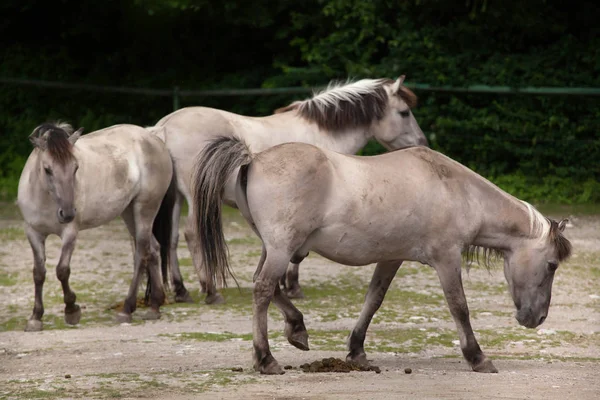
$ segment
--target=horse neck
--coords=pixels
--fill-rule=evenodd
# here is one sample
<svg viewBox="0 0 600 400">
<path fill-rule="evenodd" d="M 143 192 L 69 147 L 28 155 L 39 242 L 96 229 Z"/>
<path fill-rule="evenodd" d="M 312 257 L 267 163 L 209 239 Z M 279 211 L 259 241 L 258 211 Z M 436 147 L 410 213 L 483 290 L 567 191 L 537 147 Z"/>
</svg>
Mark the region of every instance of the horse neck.
<svg viewBox="0 0 600 400">
<path fill-rule="evenodd" d="M 479 246 L 507 251 L 513 249 L 521 243 L 524 238 L 531 237 L 532 233 L 532 217 L 528 208 L 523 202 L 494 186 L 490 183 L 486 181 L 479 189 L 480 193 L 471 193 L 472 197 L 484 200 L 477 203 L 481 205 L 481 222 L 476 236 L 472 244 Z"/>
<path fill-rule="evenodd" d="M 363 127 L 353 127 L 342 131 L 330 132 L 319 128 L 317 124 L 307 120 L 297 115 L 296 111 L 289 112 L 258 118 L 261 125 L 260 129 L 264 131 L 264 135 L 258 134 L 248 138 L 250 142 L 262 140 L 262 143 L 257 143 L 253 147 L 253 143 L 249 143 L 253 151 L 259 151 L 278 144 L 289 142 L 301 142 L 315 145 L 315 146 L 346 154 L 356 154 L 359 150 L 365 146 L 369 139 L 367 129 Z M 257 147 L 263 147 L 259 149 L 254 149 Z M 259 146 L 262 144 L 267 146 Z"/>
</svg>

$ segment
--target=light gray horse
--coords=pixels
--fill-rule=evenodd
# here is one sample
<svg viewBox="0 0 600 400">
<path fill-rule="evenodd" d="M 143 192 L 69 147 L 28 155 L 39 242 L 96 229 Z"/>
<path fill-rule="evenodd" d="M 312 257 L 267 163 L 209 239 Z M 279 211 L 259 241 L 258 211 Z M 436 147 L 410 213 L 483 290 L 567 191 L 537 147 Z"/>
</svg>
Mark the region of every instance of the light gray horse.
<svg viewBox="0 0 600 400">
<path fill-rule="evenodd" d="M 267 335 L 267 308 L 272 300 L 284 315 L 286 336 L 291 344 L 303 350 L 308 350 L 308 337 L 302 314 L 280 290 L 278 283 L 290 260 L 300 261 L 312 250 L 335 262 L 355 266 L 377 263 L 360 316 L 349 338 L 348 360 L 367 363 L 363 346 L 367 329 L 402 261 L 410 260 L 429 265 L 436 270 L 458 332 L 463 355 L 475 372 L 498 372 L 481 350 L 470 325 L 469 313 L 461 279 L 461 253 L 466 249 L 486 249 L 503 257 L 505 275 L 517 311 L 516 318 L 521 325 L 532 328 L 541 324 L 548 314 L 553 278 L 559 263 L 570 255 L 572 245 L 562 234 L 567 221 L 557 222 L 544 217 L 530 205 L 515 198 L 464 166 L 441 154 L 425 147 L 414 147 L 372 157 L 349 156 L 301 143 L 283 144 L 253 155 L 244 143 L 224 136 L 210 143 L 200 156 L 193 184 L 196 209 L 196 225 L 204 246 L 205 274 L 209 280 L 225 281 L 229 268 L 221 221 L 220 209 L 224 191 L 223 174 L 239 169 L 236 184 L 236 201 L 241 212 L 263 242 L 262 256 L 254 277 L 253 308 L 254 367 L 263 374 L 284 373 L 270 352 Z"/>
<path fill-rule="evenodd" d="M 69 286 L 70 262 L 78 232 L 105 224 L 121 215 L 135 242 L 134 274 L 124 308 L 117 316 L 118 322 L 129 322 L 136 307 L 137 292 L 141 270 L 148 269 L 153 288 L 150 303 L 152 309 L 144 318 L 153 319 L 160 317 L 159 308 L 164 302 L 164 294 L 158 262 L 159 241 L 169 243 L 171 214 L 175 186 L 168 192 L 173 172 L 172 163 L 167 149 L 157 137 L 141 127 L 130 125 L 116 125 L 81 137 L 82 128 L 74 133 L 68 124 L 48 124 L 38 126 L 29 137 L 34 147 L 21 174 L 18 191 L 18 205 L 26 223 L 25 231 L 33 252 L 34 260 L 35 306 L 26 326 L 26 331 L 42 331 L 43 301 L 42 291 L 46 273 L 45 241 L 48 235 L 55 234 L 62 238 L 62 247 L 56 273 L 62 285 L 65 305 L 65 323 L 74 325 L 79 322 L 81 315 L 80 306 L 76 304 L 76 295 Z M 163 215 L 157 215 L 164 198 Z M 156 238 L 152 234 L 154 217 Z"/>
<path fill-rule="evenodd" d="M 179 110 L 162 118 L 155 126 L 161 127 L 160 135 L 172 155 L 177 175 L 178 196 L 173 214 L 173 233 L 169 259 L 176 301 L 190 301 L 189 294 L 183 283 L 177 260 L 178 228 L 183 198 L 188 202 L 190 213 L 185 231 L 185 237 L 196 269 L 199 273 L 202 292 L 207 292 L 206 303 L 221 303 L 225 300 L 211 285 L 206 285 L 200 272 L 202 248 L 193 226 L 192 194 L 190 189 L 191 175 L 195 158 L 214 137 L 221 136 L 236 137 L 244 140 L 253 152 L 259 152 L 275 145 L 287 142 L 304 142 L 343 153 L 355 154 L 373 137 L 388 149 L 396 149 L 412 145 L 427 145 L 427 140 L 410 110 L 416 103 L 416 95 L 403 85 L 404 75 L 395 81 L 387 79 L 367 79 L 341 85 L 334 84 L 310 99 L 295 102 L 277 111 L 274 115 L 259 118 L 243 116 L 216 109 L 201 107 L 192 107 Z M 287 293 L 289 297 L 303 297 L 298 282 L 298 265 L 293 263 L 288 271 Z M 223 199 L 228 205 L 236 207 L 233 178 L 228 185 Z M 168 275 L 163 264 L 163 279 Z"/>
</svg>

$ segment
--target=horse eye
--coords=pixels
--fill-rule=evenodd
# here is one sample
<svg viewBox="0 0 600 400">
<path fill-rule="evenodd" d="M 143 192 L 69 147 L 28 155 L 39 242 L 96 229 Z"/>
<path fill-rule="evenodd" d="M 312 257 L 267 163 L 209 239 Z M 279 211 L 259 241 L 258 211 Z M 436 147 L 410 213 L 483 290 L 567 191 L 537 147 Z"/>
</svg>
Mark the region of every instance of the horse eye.
<svg viewBox="0 0 600 400">
<path fill-rule="evenodd" d="M 552 272 L 556 271 L 558 267 L 558 263 L 556 262 L 548 262 L 548 269 Z"/>
<path fill-rule="evenodd" d="M 44 170 L 47 175 L 52 176 L 52 170 L 48 167 L 44 167 Z"/>
<path fill-rule="evenodd" d="M 406 118 L 410 116 L 410 111 L 408 110 L 404 110 L 406 111 L 399 111 L 399 114 L 404 118 Z"/>
</svg>

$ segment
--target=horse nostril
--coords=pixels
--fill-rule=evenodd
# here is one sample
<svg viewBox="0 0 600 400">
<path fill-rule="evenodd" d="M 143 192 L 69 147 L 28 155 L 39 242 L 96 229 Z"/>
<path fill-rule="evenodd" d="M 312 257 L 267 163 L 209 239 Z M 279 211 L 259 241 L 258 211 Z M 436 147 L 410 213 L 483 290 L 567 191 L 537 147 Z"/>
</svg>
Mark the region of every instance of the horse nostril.
<svg viewBox="0 0 600 400">
<path fill-rule="evenodd" d="M 539 324 L 537 325 L 540 325 L 545 321 L 546 317 L 547 316 L 542 316 L 539 321 Z"/>
<path fill-rule="evenodd" d="M 64 213 L 63 209 L 59 209 L 59 210 L 58 212 L 60 217 L 63 218 L 64 218 Z"/>
</svg>

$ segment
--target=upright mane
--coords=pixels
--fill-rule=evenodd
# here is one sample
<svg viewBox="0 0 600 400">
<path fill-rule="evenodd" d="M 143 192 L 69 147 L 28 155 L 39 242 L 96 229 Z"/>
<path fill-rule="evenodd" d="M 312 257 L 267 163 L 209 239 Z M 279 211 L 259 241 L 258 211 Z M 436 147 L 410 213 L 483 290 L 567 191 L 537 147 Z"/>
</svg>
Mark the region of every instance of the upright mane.
<svg viewBox="0 0 600 400">
<path fill-rule="evenodd" d="M 528 238 L 537 239 L 541 241 L 550 240 L 557 250 L 558 261 L 563 261 L 570 257 L 572 250 L 572 246 L 569 240 L 563 236 L 562 232 L 559 228 L 559 223 L 552 219 L 543 216 L 537 209 L 527 202 L 519 200 L 527 209 L 529 220 L 529 231 L 527 235 Z M 487 248 L 471 245 L 466 250 L 465 258 L 468 264 L 475 261 L 483 264 L 488 270 L 495 259 L 503 258 L 504 254 L 499 249 Z"/>
<path fill-rule="evenodd" d="M 297 110 L 300 115 L 310 121 L 316 122 L 320 128 L 332 131 L 337 131 L 352 127 L 370 125 L 373 121 L 382 119 L 385 114 L 389 101 L 386 85 L 394 84 L 393 80 L 384 78 L 380 79 L 365 79 L 354 82 L 331 82 L 325 90 L 315 93 L 312 98 L 301 101 L 296 101 L 286 107 L 276 110 L 275 113 Z M 404 86 L 401 86 L 398 94 L 411 108 L 416 105 L 417 97 L 412 91 Z"/>
<path fill-rule="evenodd" d="M 45 123 L 35 128 L 31 136 L 33 137 L 44 138 L 46 143 L 46 149 L 52 158 L 54 160 L 63 166 L 74 158 L 74 156 L 72 148 L 73 146 L 68 138 L 73 133 L 73 129 L 69 123 L 57 122 L 55 123 Z"/>
</svg>

